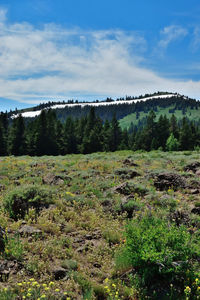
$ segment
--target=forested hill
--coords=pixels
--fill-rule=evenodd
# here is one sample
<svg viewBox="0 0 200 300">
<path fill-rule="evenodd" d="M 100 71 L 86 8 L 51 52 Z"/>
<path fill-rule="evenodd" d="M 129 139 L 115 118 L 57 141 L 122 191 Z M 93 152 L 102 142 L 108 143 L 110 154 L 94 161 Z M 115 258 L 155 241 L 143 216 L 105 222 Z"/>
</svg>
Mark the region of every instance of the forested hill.
<svg viewBox="0 0 200 300">
<path fill-rule="evenodd" d="M 50 102 L 36 106 L 37 107 L 17 111 L 8 113 L 9 117 L 13 117 L 21 113 L 23 117 L 30 118 L 35 117 L 39 115 L 42 109 L 47 109 L 52 108 L 55 112 L 58 119 L 63 122 L 70 116 L 75 119 L 80 118 L 85 116 L 89 113 L 91 106 L 95 107 L 95 111 L 98 116 L 104 121 L 106 120 L 110 121 L 115 113 L 117 119 L 119 120 L 131 114 L 135 114 L 137 120 L 141 113 L 147 113 L 152 110 L 156 112 L 160 109 L 168 109 L 167 113 L 176 114 L 176 111 L 181 111 L 183 115 L 187 115 L 187 111 L 196 110 L 200 109 L 200 101 L 195 100 L 178 94 L 174 94 L 166 93 L 159 92 L 151 95 L 147 94 L 145 96 L 141 96 L 137 98 L 128 96 L 125 98 L 120 98 L 115 101 L 109 97 L 105 101 L 87 102 L 81 102 L 70 100 L 67 102 Z M 130 127 L 130 123 L 128 120 L 128 125 L 125 127 Z"/>
</svg>

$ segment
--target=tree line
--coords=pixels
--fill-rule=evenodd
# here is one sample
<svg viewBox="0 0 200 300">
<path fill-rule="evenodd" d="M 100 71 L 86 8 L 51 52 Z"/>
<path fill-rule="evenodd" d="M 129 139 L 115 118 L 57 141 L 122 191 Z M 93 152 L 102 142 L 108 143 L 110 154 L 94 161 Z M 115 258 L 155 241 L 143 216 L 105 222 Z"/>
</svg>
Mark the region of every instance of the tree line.
<svg viewBox="0 0 200 300">
<path fill-rule="evenodd" d="M 156 116 L 154 111 L 150 111 L 143 125 L 136 126 L 132 126 L 128 129 L 122 130 L 117 119 L 115 113 L 110 121 L 103 121 L 96 113 L 93 106 L 88 115 L 75 119 L 68 117 L 63 124 L 57 117 L 54 109 L 42 110 L 40 115 L 35 119 L 28 122 L 20 115 L 16 118 L 10 121 L 6 113 L 0 113 L 0 156 L 9 155 L 29 155 L 33 156 L 52 155 L 63 155 L 73 153 L 81 153 L 85 154 L 100 151 L 112 151 L 129 149 L 134 150 L 143 150 L 147 151 L 159 149 L 164 151 L 173 150 L 193 150 L 197 147 L 200 147 L 200 122 L 195 123 L 184 117 L 178 122 L 173 114 L 169 120 L 166 116 L 161 115 L 156 122 Z"/>
</svg>

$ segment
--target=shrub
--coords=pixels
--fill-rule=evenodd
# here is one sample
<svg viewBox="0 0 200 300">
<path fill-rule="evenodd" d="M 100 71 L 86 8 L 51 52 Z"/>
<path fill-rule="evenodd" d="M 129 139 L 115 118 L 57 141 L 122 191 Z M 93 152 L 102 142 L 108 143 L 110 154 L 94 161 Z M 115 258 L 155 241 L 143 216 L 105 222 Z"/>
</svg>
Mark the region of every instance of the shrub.
<svg viewBox="0 0 200 300">
<path fill-rule="evenodd" d="M 8 236 L 5 240 L 5 247 L 3 255 L 6 259 L 15 259 L 19 261 L 21 261 L 23 258 L 23 246 L 20 240 L 18 235 L 16 235 L 12 237 Z"/>
<path fill-rule="evenodd" d="M 179 147 L 179 143 L 177 139 L 174 137 L 173 133 L 171 133 L 167 140 L 166 145 L 166 149 L 169 151 L 177 151 Z"/>
<path fill-rule="evenodd" d="M 187 231 L 186 227 L 183 226 L 177 227 L 173 224 L 169 224 L 167 221 L 151 216 L 146 216 L 141 219 L 137 219 L 129 222 L 126 227 L 126 241 L 122 249 L 118 253 L 116 257 L 116 265 L 117 269 L 123 269 L 123 266 L 135 268 L 134 269 L 141 279 L 141 283 L 147 286 L 152 284 L 161 280 L 165 282 L 168 287 L 170 283 L 175 282 L 181 284 L 189 275 L 187 270 L 190 270 L 190 275 L 193 274 L 191 260 L 196 254 L 197 247 L 195 247 L 190 235 Z"/>
<path fill-rule="evenodd" d="M 35 208 L 38 213 L 41 207 L 47 207 L 50 203 L 54 202 L 52 200 L 52 193 L 48 188 L 35 185 L 24 185 L 26 186 L 21 186 L 14 189 L 10 191 L 4 199 L 4 207 L 5 209 L 9 214 L 12 219 L 17 220 L 24 217 L 31 207 Z"/>
</svg>

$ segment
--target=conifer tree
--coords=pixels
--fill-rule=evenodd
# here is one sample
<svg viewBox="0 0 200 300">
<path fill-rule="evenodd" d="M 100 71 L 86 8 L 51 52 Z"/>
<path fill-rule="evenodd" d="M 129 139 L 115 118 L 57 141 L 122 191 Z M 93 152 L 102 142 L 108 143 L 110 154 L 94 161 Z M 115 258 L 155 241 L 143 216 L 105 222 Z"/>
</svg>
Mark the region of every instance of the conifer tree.
<svg viewBox="0 0 200 300">
<path fill-rule="evenodd" d="M 64 130 L 64 153 L 68 154 L 73 153 L 77 153 L 77 142 L 75 133 L 75 129 L 74 122 L 71 117 L 68 117 L 65 123 Z"/>
<path fill-rule="evenodd" d="M 111 122 L 110 131 L 110 150 L 112 151 L 116 151 L 118 148 L 120 144 L 121 140 L 121 134 L 122 134 L 120 126 L 115 114 L 114 114 Z"/>
<path fill-rule="evenodd" d="M 17 118 L 13 120 L 13 123 L 11 129 L 10 127 L 9 140 L 9 153 L 13 155 L 19 156 L 20 155 L 26 154 L 25 132 L 25 127 L 24 120 L 21 114 L 17 117 Z"/>
<path fill-rule="evenodd" d="M 40 156 L 45 155 L 47 155 L 49 152 L 49 145 L 48 147 L 49 141 L 48 136 L 47 123 L 46 114 L 45 110 L 42 110 L 37 120 L 36 133 L 35 139 L 36 155 Z"/>
</svg>

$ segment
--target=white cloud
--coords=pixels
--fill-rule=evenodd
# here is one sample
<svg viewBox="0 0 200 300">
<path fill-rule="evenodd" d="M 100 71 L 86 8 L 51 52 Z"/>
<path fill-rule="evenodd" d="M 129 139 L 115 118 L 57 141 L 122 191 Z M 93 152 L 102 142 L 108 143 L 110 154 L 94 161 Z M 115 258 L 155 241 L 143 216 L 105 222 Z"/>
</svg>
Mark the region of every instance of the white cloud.
<svg viewBox="0 0 200 300">
<path fill-rule="evenodd" d="M 95 99 L 107 96 L 112 96 L 137 95 L 162 90 L 183 93 L 190 96 L 199 97 L 200 86 L 200 82 L 179 82 L 172 80 L 162 78 L 154 72 L 146 68 L 139 66 L 144 60 L 143 54 L 146 48 L 146 43 L 143 37 L 134 32 L 125 32 L 118 30 L 96 31 L 86 31 L 76 28 L 69 30 L 54 24 L 47 24 L 42 28 L 38 29 L 27 23 L 15 24 L 8 24 L 5 20 L 6 16 L 3 17 L 4 22 L 0 24 L 0 97 L 6 99 L 10 99 L 28 103 L 39 103 L 44 100 L 55 99 L 67 99 L 71 98 L 86 99 L 90 98 Z M 166 29 L 163 32 L 166 40 L 162 45 L 166 45 L 177 37 L 186 35 L 186 31 L 176 28 Z M 0 11 L 0 17 L 4 13 Z"/>
<path fill-rule="evenodd" d="M 174 25 L 170 25 L 172 26 L 165 27 L 161 32 L 162 39 L 159 42 L 159 47 L 163 48 L 167 48 L 170 43 L 182 38 L 184 38 L 188 33 L 187 29 L 184 28 L 180 26 Z"/>
</svg>

